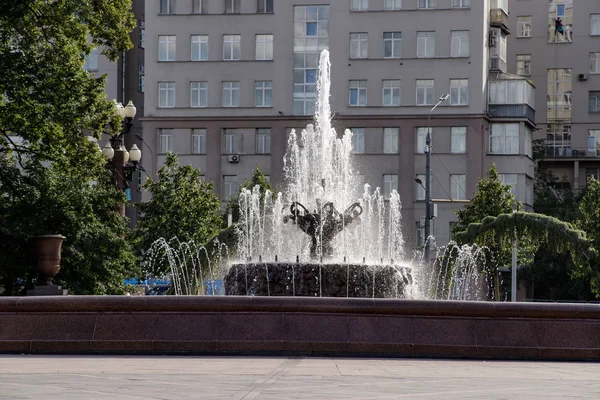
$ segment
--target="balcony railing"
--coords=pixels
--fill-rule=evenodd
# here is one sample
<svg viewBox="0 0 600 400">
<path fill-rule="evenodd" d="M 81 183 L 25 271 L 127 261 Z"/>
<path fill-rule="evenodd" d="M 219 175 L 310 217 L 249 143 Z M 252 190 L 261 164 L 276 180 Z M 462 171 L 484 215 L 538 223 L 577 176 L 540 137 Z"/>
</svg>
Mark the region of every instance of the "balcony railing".
<svg viewBox="0 0 600 400">
<path fill-rule="evenodd" d="M 526 104 L 490 104 L 488 107 L 488 113 L 490 117 L 495 118 L 527 118 L 533 125 L 535 122 L 535 110 Z"/>
<path fill-rule="evenodd" d="M 586 148 L 573 148 L 568 145 L 555 145 L 547 144 L 539 147 L 537 150 L 535 156 L 539 158 L 566 159 L 600 159 L 600 152 L 594 150 L 590 151 Z"/>
<path fill-rule="evenodd" d="M 508 27 L 508 16 L 506 12 L 502 9 L 494 9 L 490 10 L 490 25 L 502 29 L 506 34 L 510 34 L 510 31 Z"/>
</svg>

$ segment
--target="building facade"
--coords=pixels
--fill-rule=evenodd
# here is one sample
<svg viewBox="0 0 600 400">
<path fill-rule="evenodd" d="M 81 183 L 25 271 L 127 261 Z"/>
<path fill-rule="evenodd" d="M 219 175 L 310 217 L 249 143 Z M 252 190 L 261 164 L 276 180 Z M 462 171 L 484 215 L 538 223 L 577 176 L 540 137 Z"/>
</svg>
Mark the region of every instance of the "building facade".
<svg viewBox="0 0 600 400">
<path fill-rule="evenodd" d="M 578 190 L 583 189 L 589 176 L 600 178 L 600 1 L 550 0 L 533 0 L 525 1 L 511 0 L 510 24 L 517 30 L 509 39 L 509 68 L 532 81 L 536 87 L 536 103 L 538 107 L 536 122 L 538 129 L 533 136 L 541 145 L 536 147 L 541 165 L 549 170 L 559 181 L 557 185 Z M 560 28 L 555 22 L 560 19 Z"/>
<path fill-rule="evenodd" d="M 502 0 L 278 0 L 154 0 L 146 2 L 146 77 L 143 128 L 144 139 L 158 155 L 146 169 L 157 170 L 169 151 L 177 153 L 181 162 L 200 168 L 206 179 L 212 181 L 223 200 L 229 199 L 257 165 L 280 188 L 288 133 L 313 121 L 319 52 L 324 49 L 330 50 L 332 69 L 331 102 L 336 130 L 352 129 L 356 168 L 362 181 L 387 193 L 397 190 L 402 198 L 404 234 L 415 247 L 419 245 L 425 212 L 423 187 L 414 180 L 425 182 L 425 135 L 432 128 L 432 198 L 438 209 L 431 229 L 438 245 L 448 243 L 455 210 L 465 204 L 475 191 L 477 182 L 495 164 L 506 183 L 511 183 L 520 201 L 531 206 L 533 169 L 530 141 L 534 115 L 533 88 L 528 80 L 507 73 L 508 3 Z M 441 94 L 451 95 L 433 113 L 429 113 Z"/>
</svg>

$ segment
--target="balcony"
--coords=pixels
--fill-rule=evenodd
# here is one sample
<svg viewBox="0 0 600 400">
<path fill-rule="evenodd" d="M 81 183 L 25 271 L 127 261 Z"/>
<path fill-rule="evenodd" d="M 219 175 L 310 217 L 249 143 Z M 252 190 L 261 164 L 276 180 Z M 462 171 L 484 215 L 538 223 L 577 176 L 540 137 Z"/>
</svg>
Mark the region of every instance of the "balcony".
<svg viewBox="0 0 600 400">
<path fill-rule="evenodd" d="M 494 9 L 490 10 L 490 26 L 500 28 L 506 35 L 510 35 L 510 31 L 508 27 L 508 16 L 506 12 L 502 9 Z"/>
<path fill-rule="evenodd" d="M 590 160 L 600 160 L 600 156 L 599 152 L 593 149 L 591 151 L 586 148 L 572 148 L 570 145 L 560 144 L 551 145 L 553 144 L 546 142 L 545 144 L 538 147 L 535 151 L 535 157 L 538 158 L 560 160 L 568 161 L 585 159 Z"/>
<path fill-rule="evenodd" d="M 535 122 L 535 110 L 527 104 L 490 104 L 488 107 L 488 113 L 491 118 L 499 118 L 516 119 L 527 118 L 533 125 Z"/>
</svg>

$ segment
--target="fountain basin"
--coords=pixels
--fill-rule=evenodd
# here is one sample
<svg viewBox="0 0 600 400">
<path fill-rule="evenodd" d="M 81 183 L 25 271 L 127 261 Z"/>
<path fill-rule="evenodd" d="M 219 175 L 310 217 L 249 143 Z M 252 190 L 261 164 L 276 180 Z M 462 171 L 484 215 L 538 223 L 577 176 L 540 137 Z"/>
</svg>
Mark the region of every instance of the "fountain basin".
<svg viewBox="0 0 600 400">
<path fill-rule="evenodd" d="M 413 280 L 408 267 L 388 265 L 339 264 L 303 263 L 249 263 L 247 264 L 233 264 L 224 278 L 225 290 L 226 295 L 275 296 L 341 297 L 380 298 L 407 298 L 406 290 Z"/>
</svg>

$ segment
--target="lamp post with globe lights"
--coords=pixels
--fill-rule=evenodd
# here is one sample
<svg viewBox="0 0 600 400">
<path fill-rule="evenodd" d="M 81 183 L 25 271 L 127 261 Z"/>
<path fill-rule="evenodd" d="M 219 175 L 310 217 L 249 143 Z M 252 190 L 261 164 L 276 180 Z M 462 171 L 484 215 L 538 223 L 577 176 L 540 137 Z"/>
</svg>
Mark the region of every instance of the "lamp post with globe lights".
<svg viewBox="0 0 600 400">
<path fill-rule="evenodd" d="M 114 184 L 116 189 L 120 191 L 125 191 L 128 187 L 132 179 L 133 174 L 138 168 L 138 164 L 141 159 L 142 153 L 135 143 L 128 152 L 124 145 L 124 135 L 130 132 L 136 113 L 136 108 L 130 100 L 126 106 L 114 101 L 115 109 L 123 119 L 122 128 L 119 134 L 111 137 L 102 150 L 103 156 L 109 161 L 107 165 L 111 171 Z M 119 212 L 121 216 L 125 216 L 125 204 L 119 204 Z"/>
</svg>

